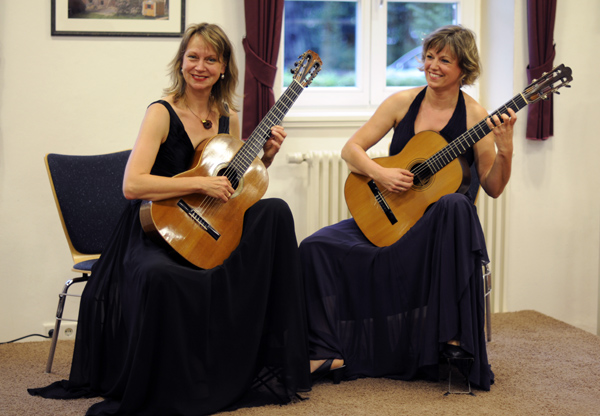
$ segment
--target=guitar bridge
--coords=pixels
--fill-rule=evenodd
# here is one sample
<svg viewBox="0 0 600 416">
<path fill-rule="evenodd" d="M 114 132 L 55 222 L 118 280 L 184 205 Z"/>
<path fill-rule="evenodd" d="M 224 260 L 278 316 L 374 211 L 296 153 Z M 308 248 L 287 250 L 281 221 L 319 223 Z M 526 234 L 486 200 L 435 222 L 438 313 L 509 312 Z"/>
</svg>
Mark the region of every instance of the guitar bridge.
<svg viewBox="0 0 600 416">
<path fill-rule="evenodd" d="M 373 180 L 368 181 L 368 185 L 374 196 L 377 202 L 392 225 L 398 221 L 381 192 L 378 188 L 376 184 Z"/>
<path fill-rule="evenodd" d="M 220 238 L 220 233 L 215 229 L 200 215 L 188 204 L 184 200 L 180 199 L 177 204 L 185 213 L 189 216 L 202 228 L 216 241 Z"/>
</svg>

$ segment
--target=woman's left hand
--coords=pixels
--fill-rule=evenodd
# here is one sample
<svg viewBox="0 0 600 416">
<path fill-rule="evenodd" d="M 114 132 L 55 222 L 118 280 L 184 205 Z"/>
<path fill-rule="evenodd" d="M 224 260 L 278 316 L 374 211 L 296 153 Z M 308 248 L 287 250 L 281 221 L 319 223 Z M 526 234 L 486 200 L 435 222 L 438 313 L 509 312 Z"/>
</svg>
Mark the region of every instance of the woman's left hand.
<svg viewBox="0 0 600 416">
<path fill-rule="evenodd" d="M 513 148 L 513 127 L 517 119 L 516 114 L 512 109 L 508 108 L 508 114 L 501 114 L 502 120 L 496 115 L 489 117 L 486 121 L 488 125 L 492 130 L 494 139 L 498 152 L 505 152 L 508 154 L 512 154 Z"/>
<path fill-rule="evenodd" d="M 271 132 L 271 137 L 268 139 L 263 148 L 264 152 L 262 159 L 263 164 L 267 167 L 270 166 L 275 156 L 279 151 L 283 142 L 287 135 L 283 127 L 277 125 L 272 127 Z"/>
</svg>

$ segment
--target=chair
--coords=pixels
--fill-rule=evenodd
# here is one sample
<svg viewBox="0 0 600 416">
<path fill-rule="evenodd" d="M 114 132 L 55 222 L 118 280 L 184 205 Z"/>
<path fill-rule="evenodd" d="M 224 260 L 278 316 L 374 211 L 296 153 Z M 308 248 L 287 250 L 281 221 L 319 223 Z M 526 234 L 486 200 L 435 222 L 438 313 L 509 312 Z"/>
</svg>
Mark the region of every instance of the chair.
<svg viewBox="0 0 600 416">
<path fill-rule="evenodd" d="M 490 296 L 492 289 L 492 277 L 490 263 L 488 262 L 482 264 L 483 270 L 484 293 L 485 307 L 485 327 L 487 342 L 492 342 L 491 314 L 491 301 Z M 472 181 L 469 191 L 474 197 L 474 204 L 478 206 L 480 192 L 481 188 L 477 172 L 474 164 L 471 168 L 471 178 L 475 177 L 478 179 Z"/>
<path fill-rule="evenodd" d="M 128 201 L 123 197 L 122 184 L 125 166 L 131 150 L 107 154 L 86 156 L 51 154 L 45 155 L 45 162 L 57 209 L 74 263 L 71 270 L 82 275 L 67 280 L 59 298 L 53 335 L 45 372 L 50 374 L 62 320 L 75 321 L 77 319 L 67 319 L 62 316 L 67 296 L 79 296 L 66 293 L 74 283 L 87 282 L 93 265 L 98 259 Z"/>
<path fill-rule="evenodd" d="M 475 395 L 472 391 L 468 377 L 473 362 L 473 358 L 464 357 L 466 358 L 447 358 L 448 368 L 449 366 L 448 383 L 448 390 L 444 395 L 455 394 L 466 394 Z M 491 342 L 492 338 L 491 321 L 491 303 L 490 296 L 492 288 L 492 280 L 490 264 L 489 262 L 482 262 L 483 286 L 483 293 L 485 304 L 485 329 L 487 342 Z M 451 364 L 455 361 L 463 362 L 463 364 L 466 368 L 465 378 L 467 386 L 467 391 L 452 391 L 452 377 L 453 369 Z"/>
</svg>

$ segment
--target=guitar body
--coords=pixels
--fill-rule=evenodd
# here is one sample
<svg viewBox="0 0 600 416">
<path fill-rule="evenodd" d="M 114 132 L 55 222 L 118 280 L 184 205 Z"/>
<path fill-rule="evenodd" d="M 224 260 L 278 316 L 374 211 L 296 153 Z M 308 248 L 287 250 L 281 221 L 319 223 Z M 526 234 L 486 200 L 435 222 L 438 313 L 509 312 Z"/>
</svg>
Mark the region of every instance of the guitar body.
<svg viewBox="0 0 600 416">
<path fill-rule="evenodd" d="M 154 241 L 167 243 L 182 256 L 194 265 L 204 269 L 212 268 L 221 264 L 239 244 L 241 238 L 245 211 L 265 195 L 268 185 L 268 175 L 266 169 L 260 160 L 255 158 L 240 179 L 230 200 L 226 203 L 203 194 L 194 194 L 158 201 L 143 201 L 140 211 L 140 218 L 143 229 Z M 202 149 L 197 149 L 192 168 L 175 177 L 207 176 L 219 176 L 245 142 L 228 135 L 220 134 L 207 141 Z M 210 225 L 219 236 L 207 232 L 195 218 L 197 216 Z M 192 216 L 181 207 L 181 200 L 194 211 Z"/>
<path fill-rule="evenodd" d="M 368 183 L 372 180 L 364 175 L 350 173 L 345 185 L 345 199 L 351 213 L 360 229 L 371 242 L 379 247 L 388 246 L 396 242 L 422 217 L 429 206 L 445 195 L 458 192 L 464 193 L 468 190 L 470 183 L 470 169 L 464 157 L 460 156 L 445 166 L 442 170 L 420 183 L 416 179 L 412 188 L 404 192 L 394 193 L 387 191 L 382 185 L 375 183 L 381 192 L 381 196 L 389 207 L 396 222 L 392 222 L 381 206 Z M 444 137 L 432 131 L 425 131 L 417 134 L 410 140 L 401 152 L 394 156 L 372 159 L 380 165 L 389 168 L 401 168 L 412 171 L 434 154 L 449 144 Z"/>
</svg>

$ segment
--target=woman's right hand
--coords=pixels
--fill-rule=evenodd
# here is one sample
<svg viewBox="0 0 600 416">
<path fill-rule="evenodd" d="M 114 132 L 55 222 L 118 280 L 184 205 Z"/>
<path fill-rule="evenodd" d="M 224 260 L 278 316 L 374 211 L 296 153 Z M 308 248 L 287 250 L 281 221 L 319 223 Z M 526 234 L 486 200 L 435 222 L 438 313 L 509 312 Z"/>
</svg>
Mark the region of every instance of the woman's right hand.
<svg viewBox="0 0 600 416">
<path fill-rule="evenodd" d="M 198 177 L 198 180 L 201 181 L 201 192 L 209 196 L 220 200 L 226 202 L 230 199 L 235 190 L 231 185 L 230 181 L 224 176 L 210 176 L 208 177 Z"/>
<path fill-rule="evenodd" d="M 388 191 L 397 193 L 409 190 L 413 184 L 414 174 L 406 169 L 398 168 L 387 168 L 381 167 L 374 176 L 373 179 L 378 183 L 384 186 Z"/>
</svg>

